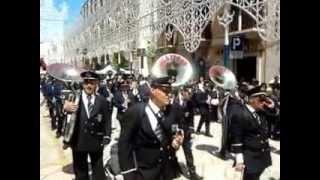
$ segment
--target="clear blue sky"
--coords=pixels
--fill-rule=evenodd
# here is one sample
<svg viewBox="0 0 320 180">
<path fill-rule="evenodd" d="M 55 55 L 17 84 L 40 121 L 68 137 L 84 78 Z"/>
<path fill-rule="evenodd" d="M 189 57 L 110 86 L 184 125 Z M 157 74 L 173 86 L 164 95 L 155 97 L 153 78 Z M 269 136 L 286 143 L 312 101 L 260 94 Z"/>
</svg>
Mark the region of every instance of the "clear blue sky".
<svg viewBox="0 0 320 180">
<path fill-rule="evenodd" d="M 68 16 L 66 22 L 66 24 L 69 24 L 75 21 L 76 17 L 80 15 L 80 11 L 81 5 L 87 0 L 66 0 L 68 7 Z M 62 0 L 54 0 L 54 3 L 55 7 L 60 8 L 59 5 L 64 1 Z"/>
</svg>

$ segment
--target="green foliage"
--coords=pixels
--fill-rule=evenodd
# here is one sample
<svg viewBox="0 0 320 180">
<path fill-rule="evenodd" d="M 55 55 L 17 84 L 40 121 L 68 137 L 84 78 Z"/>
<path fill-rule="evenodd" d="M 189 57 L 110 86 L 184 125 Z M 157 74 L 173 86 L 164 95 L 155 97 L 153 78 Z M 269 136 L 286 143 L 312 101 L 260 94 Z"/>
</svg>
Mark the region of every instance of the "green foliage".
<svg viewBox="0 0 320 180">
<path fill-rule="evenodd" d="M 112 65 L 118 69 L 118 68 L 122 68 L 127 69 L 129 66 L 129 60 L 126 59 L 122 54 L 123 53 L 120 53 L 120 57 L 121 61 L 119 65 L 118 62 L 118 57 L 119 53 L 115 53 L 113 54 Z"/>
</svg>

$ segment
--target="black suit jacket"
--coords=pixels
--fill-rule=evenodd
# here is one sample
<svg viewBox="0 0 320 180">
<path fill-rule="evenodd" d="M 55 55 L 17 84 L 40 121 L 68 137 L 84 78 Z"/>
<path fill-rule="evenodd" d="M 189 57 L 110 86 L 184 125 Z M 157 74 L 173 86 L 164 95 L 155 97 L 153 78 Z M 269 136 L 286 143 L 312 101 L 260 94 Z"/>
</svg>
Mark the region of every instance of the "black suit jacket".
<svg viewBox="0 0 320 180">
<path fill-rule="evenodd" d="M 176 122 L 180 125 L 178 126 L 183 129 L 186 136 L 186 133 L 189 134 L 193 132 L 194 130 L 194 104 L 192 100 L 186 101 L 184 106 L 181 106 L 179 101 L 177 97 L 174 102 L 172 106 L 176 109 L 175 122 Z"/>
<path fill-rule="evenodd" d="M 138 103 L 129 108 L 128 110 L 124 115 L 123 120 L 126 122 L 121 124 L 121 131 L 119 141 L 119 153 L 118 151 L 120 167 L 124 176 L 125 180 L 158 180 L 162 176 L 166 177 L 167 180 L 176 177 L 178 165 L 174 150 L 170 147 L 172 137 L 165 136 L 163 143 L 159 141 L 152 129 L 147 115 L 145 111 L 146 103 Z M 170 115 L 169 115 L 164 122 L 165 130 L 168 134 L 172 133 L 170 128 L 173 121 Z"/>
<path fill-rule="evenodd" d="M 113 102 L 115 107 L 118 109 L 118 113 L 124 112 L 122 111 L 127 109 L 123 106 L 123 104 L 125 100 L 124 96 L 123 96 L 121 91 L 116 91 L 114 94 Z"/>
<path fill-rule="evenodd" d="M 199 110 L 201 114 L 205 114 L 208 115 L 209 113 L 209 106 L 206 101 L 207 101 L 208 97 L 208 93 L 206 92 L 198 91 L 195 96 L 195 98 L 197 102 Z"/>
<path fill-rule="evenodd" d="M 89 151 L 91 152 L 103 150 L 103 146 L 102 142 L 104 137 L 111 138 L 111 120 L 109 115 L 107 114 L 111 113 L 108 108 L 108 103 L 102 96 L 98 95 L 95 98 L 94 106 L 90 118 L 88 118 L 86 112 L 82 98 L 80 98 L 79 107 L 77 114 L 77 119 L 74 133 L 72 138 L 71 143 L 73 149 L 79 151 Z"/>
<path fill-rule="evenodd" d="M 245 164 L 249 173 L 260 173 L 267 167 L 271 165 L 271 161 L 270 148 L 268 140 L 267 122 L 264 114 L 259 114 L 261 123 L 259 124 L 258 120 L 257 120 L 245 105 L 238 103 L 232 103 L 228 108 L 228 116 L 230 119 L 230 135 L 231 151 L 235 153 L 243 153 L 244 161 Z"/>
<path fill-rule="evenodd" d="M 133 89 L 130 89 L 128 92 L 128 97 L 130 100 L 129 105 L 128 103 L 128 107 L 130 107 L 135 104 L 139 102 L 141 102 L 141 98 L 139 94 L 139 90 L 138 89 L 138 94 L 134 95 L 133 93 Z"/>
</svg>

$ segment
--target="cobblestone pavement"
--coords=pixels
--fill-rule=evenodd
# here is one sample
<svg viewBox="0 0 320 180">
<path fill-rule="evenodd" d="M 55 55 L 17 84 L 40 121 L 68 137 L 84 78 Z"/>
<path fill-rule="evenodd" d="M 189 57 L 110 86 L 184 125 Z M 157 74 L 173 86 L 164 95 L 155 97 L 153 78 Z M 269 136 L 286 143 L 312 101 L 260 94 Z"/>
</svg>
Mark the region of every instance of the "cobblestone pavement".
<svg viewBox="0 0 320 180">
<path fill-rule="evenodd" d="M 72 173 L 72 158 L 70 149 L 63 151 L 62 148 L 62 139 L 55 139 L 55 135 L 52 131 L 51 132 L 47 109 L 44 104 L 41 108 L 40 121 L 41 126 L 40 149 L 40 180 L 71 180 L 75 177 Z M 240 179 L 240 174 L 235 172 L 232 167 L 233 161 L 231 160 L 222 160 L 215 155 L 219 151 L 221 132 L 221 125 L 218 123 L 211 123 L 211 132 L 214 137 L 210 138 L 203 135 L 196 135 L 192 149 L 193 149 L 194 159 L 198 174 L 204 177 L 205 180 L 235 180 Z M 273 165 L 265 170 L 260 180 L 271 180 L 280 178 L 280 142 L 271 140 L 270 143 L 272 147 L 272 155 Z M 113 140 L 112 140 L 111 144 L 115 143 L 120 131 L 118 122 L 115 118 L 115 111 L 113 114 L 113 125 L 114 129 L 112 135 Z M 177 153 L 180 165 L 185 168 L 185 160 L 182 148 Z M 104 151 L 104 158 L 105 160 L 109 157 L 110 147 L 109 145 Z M 199 120 L 199 116 L 195 116 L 195 125 L 197 125 Z M 188 179 L 182 176 L 176 180 L 181 180 Z"/>
</svg>

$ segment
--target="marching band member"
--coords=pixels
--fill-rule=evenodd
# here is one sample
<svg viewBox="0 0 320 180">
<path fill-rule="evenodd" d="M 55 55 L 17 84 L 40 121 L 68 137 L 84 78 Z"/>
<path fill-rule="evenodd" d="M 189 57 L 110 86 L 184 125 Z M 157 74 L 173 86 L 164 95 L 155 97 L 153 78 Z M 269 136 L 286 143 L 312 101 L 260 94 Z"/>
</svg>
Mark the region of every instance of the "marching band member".
<svg viewBox="0 0 320 180">
<path fill-rule="evenodd" d="M 192 137 L 194 133 L 194 103 L 192 102 L 191 95 L 187 88 L 182 88 L 175 99 L 173 106 L 177 109 L 178 109 L 178 114 L 177 114 L 175 122 L 177 122 L 179 126 L 184 132 L 184 137 L 185 137 L 182 145 L 186 160 L 187 166 L 189 171 L 190 179 L 193 180 L 199 180 L 204 179 L 196 173 L 196 168 L 194 164 L 194 160 L 192 152 Z"/>
<path fill-rule="evenodd" d="M 196 100 L 199 107 L 200 115 L 201 117 L 196 132 L 199 134 L 202 127 L 203 123 L 205 123 L 205 127 L 206 131 L 205 130 L 205 135 L 209 137 L 213 137 L 211 133 L 210 132 L 210 125 L 209 112 L 209 108 L 210 100 L 208 91 L 209 89 L 208 84 L 206 84 L 203 86 L 204 85 L 200 83 L 199 86 L 199 90 L 196 95 Z"/>
<path fill-rule="evenodd" d="M 87 156 L 89 155 L 91 160 L 93 180 L 101 180 L 105 179 L 105 174 L 103 164 L 103 152 L 104 146 L 110 143 L 111 137 L 111 120 L 109 114 L 111 114 L 108 109 L 108 103 L 105 98 L 95 93 L 98 81 L 98 75 L 90 71 L 81 72 L 81 76 L 84 81 L 79 106 L 67 100 L 64 105 L 64 109 L 66 112 L 77 113 L 77 119 L 73 136 L 72 136 L 70 144 L 72 151 L 74 172 L 77 180 L 89 180 Z"/>
<path fill-rule="evenodd" d="M 114 106 L 118 109 L 117 114 L 117 118 L 120 122 L 122 118 L 122 117 L 127 110 L 129 106 L 130 100 L 128 95 L 129 85 L 122 81 L 120 85 L 120 87 L 118 91 L 115 91 L 113 100 L 114 104 Z"/>
<path fill-rule="evenodd" d="M 261 91 L 259 87 L 248 91 L 249 101 L 244 105 L 240 103 L 234 103 L 228 107 L 228 116 L 231 120 L 230 129 L 230 137 L 231 151 L 236 154 L 235 168 L 239 171 L 244 171 L 243 180 L 258 180 L 264 169 L 271 165 L 271 161 L 270 148 L 268 140 L 268 132 L 267 123 L 266 119 L 265 112 L 266 107 L 273 108 L 273 103 L 271 99 L 267 97 L 265 92 Z"/>
<path fill-rule="evenodd" d="M 179 167 L 175 153 L 175 152 L 181 145 L 183 141 L 183 133 L 173 133 L 171 127 L 174 117 L 177 113 L 174 109 L 170 109 L 170 114 L 163 114 L 165 108 L 169 103 L 168 92 L 169 94 L 171 88 L 170 86 L 168 77 L 154 79 L 151 83 L 150 98 L 147 103 L 138 103 L 132 106 L 124 115 L 123 120 L 127 122 L 121 124 L 121 131 L 119 141 L 119 158 L 120 166 L 124 180 L 171 180 L 177 177 L 179 171 Z"/>
</svg>

